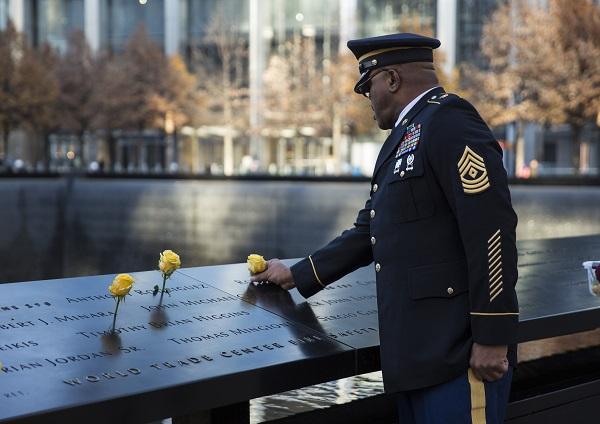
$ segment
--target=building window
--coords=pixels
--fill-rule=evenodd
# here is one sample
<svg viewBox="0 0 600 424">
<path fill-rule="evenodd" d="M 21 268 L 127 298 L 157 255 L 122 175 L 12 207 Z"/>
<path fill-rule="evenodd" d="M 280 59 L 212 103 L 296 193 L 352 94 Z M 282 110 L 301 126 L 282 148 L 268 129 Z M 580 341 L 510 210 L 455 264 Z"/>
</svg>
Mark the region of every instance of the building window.
<svg viewBox="0 0 600 424">
<path fill-rule="evenodd" d="M 557 146 L 555 142 L 551 141 L 545 141 L 543 144 L 542 158 L 542 162 L 547 163 L 556 163 L 557 161 Z"/>
<path fill-rule="evenodd" d="M 28 12 L 31 14 L 30 18 L 30 22 L 32 26 L 30 35 L 35 46 L 46 42 L 61 51 L 65 51 L 67 46 L 70 35 L 75 31 L 83 31 L 84 25 L 84 0 L 38 0 L 32 2 L 31 7 Z"/>
<path fill-rule="evenodd" d="M 249 12 L 248 1 L 230 0 L 205 0 L 201 1 L 193 0 L 180 0 L 180 39 L 183 45 L 183 52 L 187 49 L 203 45 L 213 22 L 217 19 L 224 21 L 231 28 L 235 29 L 240 34 L 244 34 L 247 39 L 249 28 Z"/>
<path fill-rule="evenodd" d="M 436 0 L 364 0 L 357 3 L 358 32 L 357 36 L 372 36 L 396 32 L 415 32 L 427 35 L 433 36 L 435 31 L 436 7 Z"/>
<path fill-rule="evenodd" d="M 6 26 L 8 22 L 9 16 L 8 14 L 9 4 L 8 5 L 9 0 L 0 0 L 0 30 L 4 29 Z"/>
<path fill-rule="evenodd" d="M 480 44 L 484 25 L 496 9 L 502 2 L 502 0 L 458 0 L 457 5 L 457 63 L 465 62 L 474 64 L 481 67 L 485 65 L 484 60 L 481 53 Z"/>
<path fill-rule="evenodd" d="M 164 0 L 148 0 L 145 4 L 132 0 L 101 0 L 100 16 L 101 24 L 101 43 L 102 47 L 114 51 L 121 51 L 127 43 L 131 35 L 142 25 L 152 40 L 160 46 L 164 48 Z"/>
</svg>

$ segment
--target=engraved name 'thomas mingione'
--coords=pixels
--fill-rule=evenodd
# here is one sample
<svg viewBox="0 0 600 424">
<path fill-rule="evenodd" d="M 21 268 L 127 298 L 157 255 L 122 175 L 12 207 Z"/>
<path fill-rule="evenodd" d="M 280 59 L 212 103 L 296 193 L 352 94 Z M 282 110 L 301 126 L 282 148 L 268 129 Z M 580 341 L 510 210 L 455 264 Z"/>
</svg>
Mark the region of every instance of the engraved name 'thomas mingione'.
<svg viewBox="0 0 600 424">
<path fill-rule="evenodd" d="M 279 323 L 263 324 L 250 327 L 230 329 L 222 331 L 204 334 L 197 334 L 184 337 L 172 338 L 166 339 L 176 344 L 185 344 L 206 341 L 210 341 L 226 337 L 245 335 L 253 333 L 273 330 L 281 328 L 290 327 L 292 323 L 286 322 L 281 322 Z"/>
</svg>

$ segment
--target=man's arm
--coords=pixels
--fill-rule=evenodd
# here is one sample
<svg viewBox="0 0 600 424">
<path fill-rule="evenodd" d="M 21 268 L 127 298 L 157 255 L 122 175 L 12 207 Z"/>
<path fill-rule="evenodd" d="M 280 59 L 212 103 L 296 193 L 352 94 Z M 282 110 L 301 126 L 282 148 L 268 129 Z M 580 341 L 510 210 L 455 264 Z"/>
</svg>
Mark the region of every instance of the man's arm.
<svg viewBox="0 0 600 424">
<path fill-rule="evenodd" d="M 506 355 L 507 345 L 516 343 L 518 320 L 518 306 L 515 288 L 517 277 L 516 227 L 517 217 L 512 207 L 506 174 L 503 166 L 501 149 L 487 126 L 469 103 L 459 98 L 449 98 L 436 113 L 434 122 L 425 141 L 429 160 L 457 221 L 468 264 L 469 294 L 472 337 L 474 343 L 471 359 L 471 367 L 480 378 L 491 380 L 499 378 L 507 369 Z"/>
<path fill-rule="evenodd" d="M 307 298 L 318 292 L 328 284 L 359 268 L 372 262 L 372 250 L 370 241 L 369 216 L 371 208 L 370 198 L 366 203 L 364 208 L 359 211 L 354 227 L 345 231 L 339 236 L 325 246 L 289 268 L 277 259 L 268 260 L 268 267 L 266 271 L 252 277 L 252 281 L 269 281 L 279 285 L 286 290 L 296 287 L 303 296 Z"/>
</svg>

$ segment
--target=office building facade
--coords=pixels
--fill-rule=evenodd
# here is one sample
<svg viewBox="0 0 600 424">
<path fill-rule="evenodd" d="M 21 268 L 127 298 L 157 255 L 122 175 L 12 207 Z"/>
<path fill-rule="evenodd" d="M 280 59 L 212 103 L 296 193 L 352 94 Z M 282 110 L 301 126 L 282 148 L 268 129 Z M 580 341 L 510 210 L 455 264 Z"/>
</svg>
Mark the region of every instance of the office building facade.
<svg viewBox="0 0 600 424">
<path fill-rule="evenodd" d="M 145 150 L 149 137 L 125 138 L 120 142 L 120 158 L 140 157 L 122 164 L 121 169 L 145 172 L 149 169 L 234 173 L 256 170 L 258 159 L 260 171 L 300 173 L 358 172 L 368 174 L 382 138 L 381 134 L 373 133 L 374 143 L 345 141 L 344 148 L 333 153 L 344 157 L 332 157 L 332 137 L 295 134 L 291 140 L 285 131 L 273 140 L 266 140 L 252 129 L 260 127 L 264 119 L 262 115 L 263 76 L 270 57 L 295 36 L 312 38 L 320 61 L 325 61 L 346 50 L 345 44 L 348 39 L 398 31 L 421 31 L 441 38 L 446 72 L 464 62 L 485 66 L 479 46 L 484 23 L 503 0 L 198 0 L 0 0 L 0 28 L 11 18 L 18 29 L 26 34 L 33 45 L 48 43 L 60 51 L 65 51 L 70 33 L 82 30 L 93 50 L 121 51 L 138 26 L 143 25 L 151 38 L 167 55 L 180 54 L 189 64 L 195 51 L 206 47 L 211 24 L 218 15 L 243 41 L 247 48 L 246 81 L 249 99 L 249 135 L 237 133 L 229 150 L 222 142 L 222 132 L 217 128 L 188 129 L 181 137 L 177 146 L 179 153 L 168 152 L 168 146 L 159 147 L 161 159 L 152 164 L 142 162 L 152 154 Z M 538 130 L 530 129 L 527 136 L 532 138 L 525 150 L 526 162 L 539 156 L 558 166 L 568 160 L 559 144 L 553 145 L 552 137 L 546 139 L 541 147 L 534 142 L 540 137 Z M 153 140 L 149 151 L 154 152 L 163 141 Z M 102 148 L 97 146 L 89 151 L 93 155 L 101 154 Z M 330 166 L 336 162 L 343 162 L 344 166 Z M 69 151 L 64 145 L 60 150 Z"/>
</svg>

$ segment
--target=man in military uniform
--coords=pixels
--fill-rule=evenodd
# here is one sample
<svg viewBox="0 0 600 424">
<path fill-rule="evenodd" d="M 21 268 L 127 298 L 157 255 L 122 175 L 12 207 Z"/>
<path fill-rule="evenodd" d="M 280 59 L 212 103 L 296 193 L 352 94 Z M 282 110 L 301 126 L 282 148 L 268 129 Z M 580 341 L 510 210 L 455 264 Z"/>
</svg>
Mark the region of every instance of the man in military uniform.
<svg viewBox="0 0 600 424">
<path fill-rule="evenodd" d="M 348 46 L 358 59 L 361 76 L 355 87 L 355 92 L 368 96 L 379 128 L 393 130 L 382 146 L 374 168 L 370 196 L 352 228 L 345 231 L 326 246 L 289 268 L 276 259 L 269 260 L 267 271 L 254 277 L 254 281 L 269 281 L 287 289 L 296 287 L 304 297 L 309 297 L 349 272 L 373 262 L 376 272 L 382 370 L 386 391 L 397 393 L 400 423 L 503 423 L 516 354 L 515 346 L 518 321 L 518 305 L 514 288 L 517 278 L 517 257 L 515 237 L 517 218 L 513 210 L 500 148 L 490 130 L 469 102 L 440 88 L 433 67 L 433 50 L 441 44 L 436 39 L 405 33 L 349 41 Z"/>
</svg>

